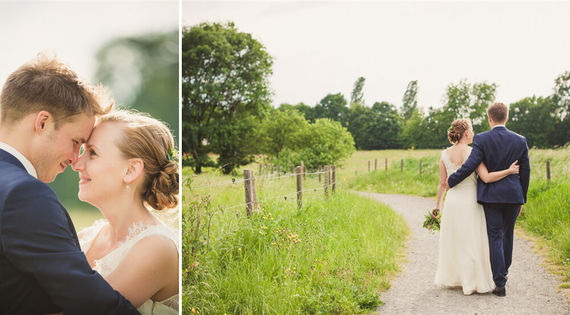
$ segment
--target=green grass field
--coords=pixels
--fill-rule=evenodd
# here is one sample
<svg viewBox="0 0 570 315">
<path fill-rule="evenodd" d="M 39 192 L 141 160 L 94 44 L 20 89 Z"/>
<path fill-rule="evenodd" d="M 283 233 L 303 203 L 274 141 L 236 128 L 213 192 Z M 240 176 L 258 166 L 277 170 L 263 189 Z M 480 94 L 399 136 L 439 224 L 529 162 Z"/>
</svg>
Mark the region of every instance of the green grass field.
<svg viewBox="0 0 570 315">
<path fill-rule="evenodd" d="M 340 182 L 335 194 L 326 199 L 317 174 L 307 175 L 304 185 L 303 209 L 298 210 L 296 204 L 296 186 L 294 177 L 274 177 L 269 180 L 256 179 L 257 192 L 262 208 L 249 218 L 245 215 L 244 198 L 243 182 L 232 184 L 232 177 L 209 172 L 193 178 L 186 168 L 183 173 L 185 178 L 191 178 L 194 190 L 185 185 L 183 196 L 193 196 L 185 199 L 183 210 L 184 235 L 183 240 L 183 313 L 197 312 L 211 314 L 261 314 L 322 313 L 353 314 L 373 310 L 380 304 L 379 293 L 389 287 L 389 277 L 397 271 L 397 259 L 401 253 L 407 230 L 404 221 L 388 208 L 368 199 L 347 192 Z M 200 202 L 198 196 L 209 196 Z M 249 165 L 252 170 L 258 165 Z"/>
</svg>

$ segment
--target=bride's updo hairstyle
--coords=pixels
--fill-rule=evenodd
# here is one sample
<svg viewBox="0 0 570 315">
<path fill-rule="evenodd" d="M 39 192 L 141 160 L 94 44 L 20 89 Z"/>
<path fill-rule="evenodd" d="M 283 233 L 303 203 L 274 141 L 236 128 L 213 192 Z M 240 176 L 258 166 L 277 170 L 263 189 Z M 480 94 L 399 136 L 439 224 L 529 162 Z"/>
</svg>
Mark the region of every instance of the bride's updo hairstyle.
<svg viewBox="0 0 570 315">
<path fill-rule="evenodd" d="M 451 144 L 455 144 L 459 142 L 463 136 L 465 132 L 471 128 L 471 124 L 469 119 L 461 118 L 463 119 L 457 119 L 453 121 L 449 129 L 448 130 L 448 140 L 449 140 Z"/>
<path fill-rule="evenodd" d="M 140 192 L 143 201 L 156 210 L 161 210 L 165 208 L 173 208 L 178 205 L 179 179 L 179 171 L 178 164 L 175 159 L 174 140 L 170 131 L 163 122 L 142 113 L 124 110 L 115 110 L 98 118 L 98 124 L 105 122 L 118 123 L 122 133 L 116 144 L 126 159 L 139 158 L 143 160 L 145 177 Z"/>
</svg>

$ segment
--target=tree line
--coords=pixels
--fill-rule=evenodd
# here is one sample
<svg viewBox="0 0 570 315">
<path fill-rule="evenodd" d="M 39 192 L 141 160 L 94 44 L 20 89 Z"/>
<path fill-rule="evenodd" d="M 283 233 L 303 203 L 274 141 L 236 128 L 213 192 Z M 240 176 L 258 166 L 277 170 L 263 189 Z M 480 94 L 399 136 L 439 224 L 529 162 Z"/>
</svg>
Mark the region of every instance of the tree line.
<svg viewBox="0 0 570 315">
<path fill-rule="evenodd" d="M 447 85 L 443 106 L 423 109 L 418 105 L 417 95 L 419 87 L 418 80 L 410 81 L 402 96 L 402 103 L 397 105 L 378 100 L 370 106 L 366 106 L 363 90 L 366 80 L 363 76 L 356 79 L 349 100 L 341 93 L 329 93 L 313 106 L 303 103 L 272 106 L 269 80 L 273 59 L 264 46 L 248 33 L 240 32 L 232 22 L 226 24 L 203 23 L 183 29 L 182 55 L 182 148 L 185 164 L 193 167 L 196 173 L 200 173 L 205 166 L 218 167 L 225 173 L 229 173 L 237 167 L 252 162 L 255 154 L 263 154 L 270 163 L 279 164 L 285 169 L 302 161 L 310 168 L 334 163 L 347 157 L 356 149 L 363 150 L 423 148 L 442 148 L 449 145 L 446 132 L 452 121 L 460 117 L 470 117 L 476 134 L 489 129 L 485 108 L 495 101 L 497 83 L 462 81 Z M 510 104 L 508 128 L 525 136 L 530 147 L 549 148 L 564 145 L 570 141 L 570 71 L 565 71 L 554 80 L 553 93 L 547 96 L 531 96 Z M 217 162 L 210 157 L 210 152 L 218 156 Z"/>
</svg>

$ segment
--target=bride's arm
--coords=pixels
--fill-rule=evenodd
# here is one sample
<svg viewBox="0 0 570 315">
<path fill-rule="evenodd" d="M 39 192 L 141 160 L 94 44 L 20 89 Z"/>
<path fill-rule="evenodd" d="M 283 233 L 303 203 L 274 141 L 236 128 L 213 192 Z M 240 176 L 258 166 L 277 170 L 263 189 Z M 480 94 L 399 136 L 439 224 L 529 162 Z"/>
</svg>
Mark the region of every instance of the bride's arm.
<svg viewBox="0 0 570 315">
<path fill-rule="evenodd" d="M 442 209 L 440 208 L 444 193 L 449 189 L 448 185 L 447 184 L 447 174 L 445 166 L 441 160 L 440 161 L 439 166 L 440 174 L 440 178 L 438 186 L 436 206 L 437 209 Z"/>
<path fill-rule="evenodd" d="M 113 288 L 118 291 L 137 308 L 141 306 L 146 300 L 155 297 L 159 300 L 163 300 L 178 293 L 178 252 L 175 245 L 172 241 L 160 236 L 149 236 L 141 240 L 131 248 L 129 252 L 119 265 L 106 279 Z"/>
<path fill-rule="evenodd" d="M 485 164 L 481 162 L 477 169 L 477 172 L 482 181 L 486 183 L 490 183 L 498 181 L 509 175 L 514 174 L 518 174 L 520 166 L 515 164 L 519 161 L 517 160 L 511 164 L 509 168 L 504 170 L 493 172 L 489 172 Z"/>
</svg>

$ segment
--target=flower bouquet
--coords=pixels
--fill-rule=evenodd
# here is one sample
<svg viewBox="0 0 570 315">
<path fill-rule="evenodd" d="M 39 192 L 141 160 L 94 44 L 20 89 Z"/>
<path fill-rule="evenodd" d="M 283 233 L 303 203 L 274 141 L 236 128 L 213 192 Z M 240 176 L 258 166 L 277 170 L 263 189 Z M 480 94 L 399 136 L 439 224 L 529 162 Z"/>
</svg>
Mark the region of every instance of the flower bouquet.
<svg viewBox="0 0 570 315">
<path fill-rule="evenodd" d="M 441 210 L 436 208 L 428 212 L 424 217 L 425 219 L 423 223 L 423 227 L 433 232 L 434 231 L 439 231 L 440 229 L 441 217 Z"/>
</svg>

